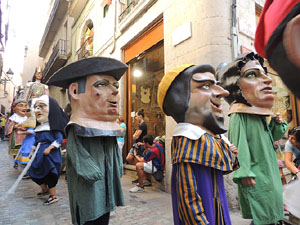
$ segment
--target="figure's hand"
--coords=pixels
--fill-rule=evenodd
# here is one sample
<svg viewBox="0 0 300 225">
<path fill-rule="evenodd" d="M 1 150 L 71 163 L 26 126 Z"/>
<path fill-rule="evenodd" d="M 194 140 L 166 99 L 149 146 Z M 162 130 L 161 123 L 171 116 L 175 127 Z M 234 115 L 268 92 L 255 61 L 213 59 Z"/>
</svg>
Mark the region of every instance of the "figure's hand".
<svg viewBox="0 0 300 225">
<path fill-rule="evenodd" d="M 245 178 L 242 178 L 241 181 L 244 186 L 250 186 L 254 188 L 256 183 L 254 179 L 255 178 L 249 177 Z"/>
<path fill-rule="evenodd" d="M 275 120 L 277 123 L 282 124 L 283 122 L 283 120 L 281 116 L 280 117 L 280 113 L 276 113 Z"/>
<path fill-rule="evenodd" d="M 49 155 L 51 151 L 53 148 L 53 146 L 51 145 L 45 149 L 43 153 L 45 155 Z"/>
<path fill-rule="evenodd" d="M 238 155 L 238 150 L 236 146 L 232 144 L 229 146 L 231 152 L 234 156 L 235 157 L 239 156 Z"/>
</svg>

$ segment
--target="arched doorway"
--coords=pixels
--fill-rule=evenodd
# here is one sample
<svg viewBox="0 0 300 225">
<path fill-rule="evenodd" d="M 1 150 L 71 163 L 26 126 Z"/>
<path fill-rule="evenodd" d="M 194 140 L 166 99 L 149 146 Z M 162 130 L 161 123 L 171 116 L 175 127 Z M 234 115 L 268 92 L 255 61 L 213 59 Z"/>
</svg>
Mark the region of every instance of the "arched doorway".
<svg viewBox="0 0 300 225">
<path fill-rule="evenodd" d="M 92 20 L 89 19 L 86 23 L 86 24 L 83 28 L 81 36 L 80 44 L 80 48 L 77 50 L 76 54 L 78 58 L 78 60 L 84 58 L 86 58 L 93 55 L 93 48 L 94 32 L 94 28 Z"/>
</svg>

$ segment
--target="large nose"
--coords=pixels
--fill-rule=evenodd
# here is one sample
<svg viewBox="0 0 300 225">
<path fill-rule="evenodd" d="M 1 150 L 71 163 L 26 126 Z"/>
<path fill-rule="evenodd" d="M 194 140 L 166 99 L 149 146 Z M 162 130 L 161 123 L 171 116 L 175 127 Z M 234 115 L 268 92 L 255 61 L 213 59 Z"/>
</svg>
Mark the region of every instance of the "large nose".
<svg viewBox="0 0 300 225">
<path fill-rule="evenodd" d="M 261 76 L 263 80 L 264 83 L 270 85 L 272 82 L 272 78 L 266 74 L 264 72 Z"/>
<path fill-rule="evenodd" d="M 114 85 L 110 85 L 112 91 L 112 95 L 118 95 L 119 92 L 118 87 L 117 89 Z"/>
<path fill-rule="evenodd" d="M 229 91 L 225 90 L 224 88 L 219 85 L 215 85 L 214 91 L 213 92 L 213 96 L 219 98 L 220 98 L 224 97 L 229 96 Z"/>
</svg>

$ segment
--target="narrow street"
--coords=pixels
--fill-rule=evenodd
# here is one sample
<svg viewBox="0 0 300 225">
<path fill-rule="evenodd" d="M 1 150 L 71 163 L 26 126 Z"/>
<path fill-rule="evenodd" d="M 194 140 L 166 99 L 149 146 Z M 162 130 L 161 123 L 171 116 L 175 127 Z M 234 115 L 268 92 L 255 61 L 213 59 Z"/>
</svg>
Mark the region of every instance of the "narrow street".
<svg viewBox="0 0 300 225">
<path fill-rule="evenodd" d="M 30 180 L 22 180 L 14 194 L 6 196 L 6 192 L 13 184 L 22 170 L 19 166 L 19 170 L 13 169 L 13 163 L 12 158 L 7 155 L 7 142 L 3 140 L 0 144 L 0 150 L 2 157 L 0 168 L 0 174 L 1 178 L 0 185 L 0 224 L 7 225 L 50 225 L 54 224 L 59 225 L 67 225 L 72 224 L 69 208 L 68 196 L 66 180 L 63 174 L 57 186 L 57 194 L 60 202 L 47 206 L 42 205 L 48 196 L 40 197 L 36 195 L 40 190 L 38 186 Z M 111 213 L 110 222 L 111 225 L 169 225 L 173 225 L 171 202 L 171 195 L 152 187 L 146 187 L 144 193 L 133 194 L 128 191 L 132 186 L 131 182 L 132 178 L 128 176 L 123 176 L 122 181 L 126 206 L 122 207 L 118 207 L 116 211 Z M 240 218 L 239 212 L 231 212 L 232 225 L 246 225 L 250 224 L 250 220 L 244 220 Z"/>
</svg>

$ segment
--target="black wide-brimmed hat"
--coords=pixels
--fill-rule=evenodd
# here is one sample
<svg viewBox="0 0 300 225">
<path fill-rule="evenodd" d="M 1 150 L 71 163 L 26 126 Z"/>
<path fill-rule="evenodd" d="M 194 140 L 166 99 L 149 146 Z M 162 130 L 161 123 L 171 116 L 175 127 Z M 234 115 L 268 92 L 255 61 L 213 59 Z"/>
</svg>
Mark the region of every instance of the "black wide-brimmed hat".
<svg viewBox="0 0 300 225">
<path fill-rule="evenodd" d="M 112 58 L 104 57 L 89 57 L 91 58 L 86 58 L 72 63 L 62 68 L 52 75 L 47 83 L 48 85 L 52 85 L 64 88 L 68 88 L 70 84 L 79 79 L 86 76 L 90 75 L 99 74 L 108 75 L 113 77 L 118 81 L 127 70 L 128 66 L 120 61 Z"/>
</svg>

